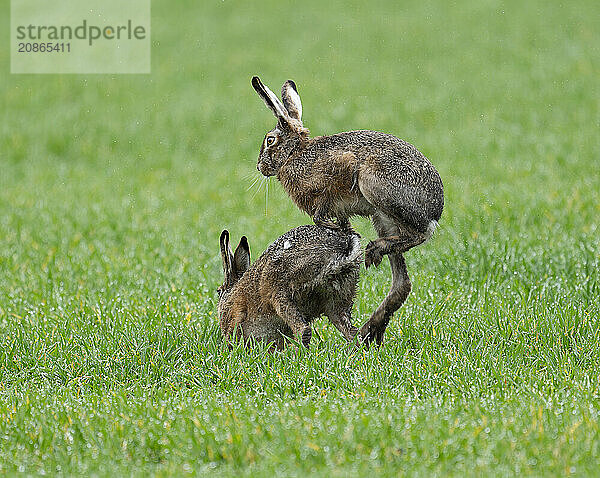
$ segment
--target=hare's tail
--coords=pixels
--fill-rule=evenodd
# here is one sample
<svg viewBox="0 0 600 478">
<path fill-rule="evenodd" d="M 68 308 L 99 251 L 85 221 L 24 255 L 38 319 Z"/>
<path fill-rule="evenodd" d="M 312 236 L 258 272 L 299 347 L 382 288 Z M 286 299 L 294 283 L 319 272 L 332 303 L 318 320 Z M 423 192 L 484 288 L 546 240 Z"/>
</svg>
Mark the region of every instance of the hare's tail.
<svg viewBox="0 0 600 478">
<path fill-rule="evenodd" d="M 335 252 L 330 250 L 326 261 L 316 277 L 304 284 L 304 287 L 311 288 L 318 284 L 322 284 L 328 282 L 332 277 L 357 269 L 357 267 L 362 260 L 362 250 L 358 234 L 349 234 L 344 245 Z"/>
<path fill-rule="evenodd" d="M 362 254 L 362 251 L 360 243 L 359 236 L 355 234 L 348 237 L 348 247 L 346 253 L 345 260 L 346 258 L 346 263 L 354 262 L 359 259 Z"/>
<path fill-rule="evenodd" d="M 412 241 L 408 241 L 402 244 L 402 249 L 398 252 L 402 253 L 406 252 L 414 247 L 418 246 L 430 240 L 438 228 L 439 224 L 436 220 L 431 220 L 423 233 L 419 233 L 415 235 Z"/>
<path fill-rule="evenodd" d="M 436 220 L 432 220 L 428 225 L 425 234 L 425 242 L 430 239 L 438 228 L 439 224 Z"/>
</svg>

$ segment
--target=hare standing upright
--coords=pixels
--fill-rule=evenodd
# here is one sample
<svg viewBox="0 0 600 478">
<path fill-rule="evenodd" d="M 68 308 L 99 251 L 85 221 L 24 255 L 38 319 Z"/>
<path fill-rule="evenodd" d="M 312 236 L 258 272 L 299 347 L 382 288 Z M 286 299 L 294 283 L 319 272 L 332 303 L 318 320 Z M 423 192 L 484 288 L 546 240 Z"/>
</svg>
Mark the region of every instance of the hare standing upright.
<svg viewBox="0 0 600 478">
<path fill-rule="evenodd" d="M 370 216 L 379 238 L 369 243 L 365 252 L 365 266 L 379 265 L 384 255 L 388 255 L 393 275 L 391 289 L 383 301 L 360 331 L 361 337 L 367 344 L 374 340 L 380 344 L 389 321 L 393 314 L 406 300 L 411 288 L 403 253 L 424 242 L 432 236 L 442 212 L 444 202 L 442 181 L 437 171 L 427 158 L 412 145 L 392 135 L 373 131 L 353 131 L 311 138 L 302 123 L 302 107 L 295 83 L 289 79 L 282 87 L 282 101 L 255 76 L 251 79 L 253 87 L 277 118 L 277 126 L 266 134 L 260 150 L 257 168 L 264 176 L 276 176 L 297 206 L 312 217 L 316 224 L 337 228 L 347 226 L 349 216 Z"/>
<path fill-rule="evenodd" d="M 352 340 L 358 331 L 351 323 L 351 310 L 356 290 L 362 253 L 358 235 L 352 231 L 334 230 L 319 226 L 308 225 L 295 228 L 276 239 L 250 267 L 250 254 L 247 239 L 243 236 L 234 254 L 229 245 L 229 234 L 226 230 L 221 233 L 220 243 L 225 278 L 225 282 L 218 290 L 219 295 L 218 308 L 221 328 L 224 336 L 230 341 L 236 331 L 246 340 L 250 338 L 272 342 L 280 349 L 285 346 L 285 337 L 299 336 L 303 344 L 308 348 L 312 333 L 310 322 L 315 318 L 325 314 L 347 340 Z"/>
</svg>

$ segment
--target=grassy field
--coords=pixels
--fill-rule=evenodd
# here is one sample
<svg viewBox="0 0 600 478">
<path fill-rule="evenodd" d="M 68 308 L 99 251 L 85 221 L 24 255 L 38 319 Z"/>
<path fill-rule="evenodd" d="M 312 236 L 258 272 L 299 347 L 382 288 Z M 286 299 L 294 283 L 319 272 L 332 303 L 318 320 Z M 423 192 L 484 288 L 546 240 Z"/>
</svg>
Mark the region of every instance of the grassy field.
<svg viewBox="0 0 600 478">
<path fill-rule="evenodd" d="M 599 215 L 600 7 L 598 2 L 474 1 L 450 6 L 448 2 L 328 2 L 308 0 L 293 6 L 273 1 L 258 7 L 242 1 L 170 3 L 154 0 L 151 75 L 10 75 L 8 49 L 0 50 L 0 167 L 0 473 L 130 475 L 210 474 L 243 476 L 366 475 L 595 475 L 600 465 L 600 264 Z M 215 290 L 222 279 L 218 235 L 227 226 L 235 240 L 247 234 L 254 258 L 281 233 L 310 220 L 293 206 L 276 181 L 252 185 L 260 141 L 275 122 L 249 84 L 256 73 L 276 92 L 285 79 L 294 78 L 302 95 L 305 125 L 316 135 L 354 129 L 388 131 L 416 145 L 436 165 L 445 183 L 446 205 L 438 233 L 429 243 L 406 254 L 414 291 L 389 326 L 383 348 L 350 349 L 326 320 L 317 321 L 310 351 L 290 348 L 282 353 L 224 347 L 218 328 Z M 362 271 L 354 313 L 356 325 L 363 323 L 385 295 L 391 276 L 386 260 L 378 270 Z M 353 220 L 365 243 L 375 235 L 366 219 Z"/>
</svg>

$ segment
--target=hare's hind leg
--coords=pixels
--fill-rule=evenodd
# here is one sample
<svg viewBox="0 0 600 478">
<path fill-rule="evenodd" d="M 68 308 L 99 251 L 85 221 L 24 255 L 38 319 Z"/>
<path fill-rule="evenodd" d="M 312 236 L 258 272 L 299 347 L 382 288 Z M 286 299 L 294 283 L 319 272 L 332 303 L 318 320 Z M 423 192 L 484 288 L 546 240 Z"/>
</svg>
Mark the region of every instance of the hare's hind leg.
<svg viewBox="0 0 600 478">
<path fill-rule="evenodd" d="M 433 232 L 433 226 L 421 232 L 380 211 L 376 211 L 372 217 L 374 227 L 378 234 L 379 238 L 369 243 L 365 250 L 365 265 L 368 269 L 371 265 L 379 266 L 384 255 L 393 254 L 401 254 L 421 244 L 430 238 Z"/>
<path fill-rule="evenodd" d="M 432 232 L 429 228 L 424 232 L 420 232 L 396 219 L 396 218 L 382 211 L 377 211 L 372 215 L 373 222 L 373 226 L 379 238 L 368 243 L 365 252 L 365 267 L 369 268 L 372 265 L 379 266 L 384 255 L 393 254 L 401 254 L 424 242 L 431 237 Z"/>
<path fill-rule="evenodd" d="M 377 172 L 364 170 L 359 178 L 359 188 L 366 200 L 373 206 L 374 210 L 372 214 L 373 224 L 380 238 L 370 242 L 365 251 L 365 264 L 367 268 L 373 265 L 378 266 L 384 255 L 393 253 L 400 254 L 426 241 L 433 232 L 433 228 L 437 224 L 430 215 L 427 196 L 424 191 L 412 186 L 399 184 L 394 187 Z"/>
<path fill-rule="evenodd" d="M 408 273 L 404 257 L 401 253 L 390 253 L 387 258 L 389 258 L 393 276 L 391 288 L 387 295 L 368 321 L 361 327 L 360 334 L 361 340 L 368 345 L 374 340 L 379 346 L 382 343 L 384 334 L 388 324 L 394 312 L 402 306 L 411 291 L 412 285 Z"/>
<path fill-rule="evenodd" d="M 341 311 L 337 310 L 335 311 L 333 310 L 328 313 L 328 317 L 331 323 L 334 325 L 347 341 L 352 341 L 358 333 L 358 329 L 352 324 L 351 319 L 351 307 L 350 309 Z"/>
<path fill-rule="evenodd" d="M 427 238 L 420 235 L 415 236 L 411 235 L 396 235 L 383 237 L 370 242 L 365 249 L 365 267 L 368 268 L 372 265 L 379 266 L 382 260 L 384 255 L 393 255 L 391 254 L 401 255 L 412 248 L 421 244 L 427 240 Z"/>
<path fill-rule="evenodd" d="M 308 348 L 309 347 L 312 334 L 312 330 L 311 326 L 291 299 L 279 297 L 274 305 L 275 310 L 277 314 L 291 329 L 294 335 L 299 336 L 304 346 Z"/>
<path fill-rule="evenodd" d="M 403 255 L 403 248 L 408 244 L 424 242 L 419 235 L 411 235 L 409 231 L 400 228 L 397 222 L 383 213 L 378 211 L 373 216 L 373 225 L 380 238 L 368 244 L 365 254 L 365 262 L 367 267 L 373 263 L 377 265 L 381 262 L 383 255 L 388 255 L 392 272 L 392 282 L 390 290 L 387 295 L 368 321 L 362 327 L 360 331 L 361 340 L 368 344 L 375 340 L 378 345 L 382 342 L 384 333 L 394 312 L 400 308 L 408 296 L 412 287 Z"/>
</svg>

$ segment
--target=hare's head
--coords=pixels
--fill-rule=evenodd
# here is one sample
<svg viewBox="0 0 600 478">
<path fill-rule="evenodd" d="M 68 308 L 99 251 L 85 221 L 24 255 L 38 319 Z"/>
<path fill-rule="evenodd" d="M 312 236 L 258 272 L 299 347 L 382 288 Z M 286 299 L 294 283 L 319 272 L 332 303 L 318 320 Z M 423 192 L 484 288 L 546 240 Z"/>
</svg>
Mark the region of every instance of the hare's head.
<svg viewBox="0 0 600 478">
<path fill-rule="evenodd" d="M 282 101 L 267 87 L 263 83 L 256 75 L 252 79 L 252 86 L 277 118 L 277 126 L 266 134 L 260 150 L 257 168 L 265 176 L 276 176 L 280 167 L 295 149 L 308 138 L 309 131 L 304 127 L 301 120 L 302 112 L 302 107 L 295 83 L 290 79 L 283 84 L 281 95 Z"/>
<path fill-rule="evenodd" d="M 217 289 L 219 300 L 229 292 L 250 266 L 250 252 L 247 239 L 244 235 L 233 254 L 229 242 L 229 232 L 225 230 L 221 233 L 220 240 L 220 249 L 223 263 L 224 277 L 224 284 Z"/>
</svg>

